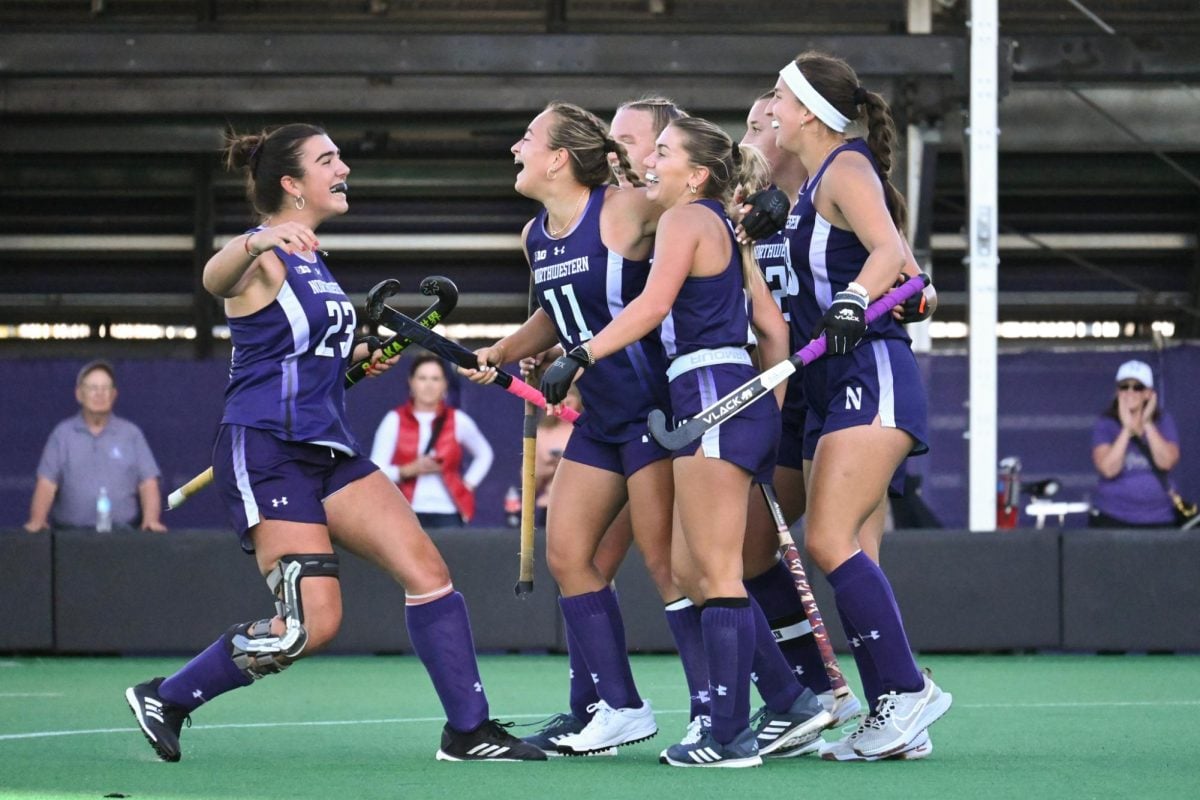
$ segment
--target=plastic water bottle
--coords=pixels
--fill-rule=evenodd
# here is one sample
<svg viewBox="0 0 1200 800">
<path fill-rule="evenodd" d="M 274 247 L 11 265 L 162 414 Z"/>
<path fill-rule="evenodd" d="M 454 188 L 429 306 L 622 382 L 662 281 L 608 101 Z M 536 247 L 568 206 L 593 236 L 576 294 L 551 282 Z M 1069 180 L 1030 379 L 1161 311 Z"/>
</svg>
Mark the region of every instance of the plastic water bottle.
<svg viewBox="0 0 1200 800">
<path fill-rule="evenodd" d="M 112 510 L 111 501 L 105 487 L 101 487 L 96 502 L 96 531 L 99 533 L 110 533 L 112 530 Z"/>
<path fill-rule="evenodd" d="M 510 486 L 507 491 L 504 498 L 504 509 L 506 516 L 507 525 L 514 528 L 519 527 L 521 520 L 521 513 L 522 507 L 520 491 L 514 486 Z"/>
</svg>

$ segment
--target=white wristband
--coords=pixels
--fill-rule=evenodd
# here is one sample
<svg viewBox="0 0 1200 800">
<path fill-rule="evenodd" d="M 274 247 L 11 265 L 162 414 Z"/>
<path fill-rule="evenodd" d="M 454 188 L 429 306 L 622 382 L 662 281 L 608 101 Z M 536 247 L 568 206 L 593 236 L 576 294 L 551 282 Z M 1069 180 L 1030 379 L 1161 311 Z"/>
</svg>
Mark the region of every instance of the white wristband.
<svg viewBox="0 0 1200 800">
<path fill-rule="evenodd" d="M 867 289 L 863 286 L 855 281 L 852 281 L 847 284 L 846 290 L 859 295 L 870 300 L 870 295 Z"/>
</svg>

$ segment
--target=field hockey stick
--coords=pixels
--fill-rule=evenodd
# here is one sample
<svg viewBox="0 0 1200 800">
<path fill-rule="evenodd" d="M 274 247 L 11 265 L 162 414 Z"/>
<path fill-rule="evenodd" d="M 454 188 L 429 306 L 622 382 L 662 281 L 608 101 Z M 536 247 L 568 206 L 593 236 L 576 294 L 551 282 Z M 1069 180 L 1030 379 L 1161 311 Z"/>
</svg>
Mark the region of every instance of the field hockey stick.
<svg viewBox="0 0 1200 800">
<path fill-rule="evenodd" d="M 513 589 L 520 599 L 533 592 L 534 562 L 535 548 L 534 527 L 536 492 L 535 469 L 536 465 L 537 407 L 526 398 L 524 404 L 522 464 L 521 468 L 522 488 L 522 500 L 518 581 Z M 532 316 L 534 305 L 534 283 L 531 275 L 528 299 L 528 316 Z"/>
<path fill-rule="evenodd" d="M 437 333 L 421 326 L 414 320 L 384 304 L 380 310 L 376 321 L 407 337 L 431 352 L 465 369 L 479 370 L 478 358 L 475 353 L 464 346 Z M 518 378 L 497 368 L 495 384 L 509 393 L 526 400 L 541 409 L 545 409 L 546 401 L 541 392 Z M 574 423 L 579 417 L 579 413 L 572 408 L 562 407 L 559 416 L 565 420 Z"/>
<path fill-rule="evenodd" d="M 851 693 L 830 642 L 818 607 L 801 560 L 780 505 L 773 486 L 767 482 L 760 484 L 763 496 L 777 529 L 780 554 L 792 575 L 794 585 L 803 607 L 835 697 L 839 699 Z"/>
<path fill-rule="evenodd" d="M 437 297 L 436 301 L 418 316 L 419 325 L 431 327 L 440 323 L 456 306 L 458 299 L 458 289 L 451 280 L 441 276 L 431 276 L 422 280 L 420 287 L 421 294 Z M 168 494 L 168 511 L 180 506 L 189 498 L 209 485 L 215 477 L 211 466 Z M 389 279 L 379 283 L 368 292 L 366 305 L 369 317 L 372 306 L 382 304 L 386 298 L 399 292 L 401 287 L 397 280 Z M 399 354 L 411 344 L 411 340 L 395 334 L 380 345 L 383 359 L 389 359 Z M 344 385 L 347 389 L 359 382 L 366 374 L 366 370 L 371 361 L 369 357 L 352 366 L 345 374 Z"/>
<path fill-rule="evenodd" d="M 824 354 L 828 345 L 823 332 L 789 358 L 763 372 L 673 429 L 667 429 L 665 413 L 658 409 L 651 410 L 648 419 L 649 430 L 657 442 L 668 450 L 678 450 L 763 397 L 784 382 L 802 366 L 809 364 Z M 866 322 L 870 323 L 885 315 L 894 307 L 925 288 L 925 276 L 915 276 L 876 300 L 866 309 Z"/>
</svg>

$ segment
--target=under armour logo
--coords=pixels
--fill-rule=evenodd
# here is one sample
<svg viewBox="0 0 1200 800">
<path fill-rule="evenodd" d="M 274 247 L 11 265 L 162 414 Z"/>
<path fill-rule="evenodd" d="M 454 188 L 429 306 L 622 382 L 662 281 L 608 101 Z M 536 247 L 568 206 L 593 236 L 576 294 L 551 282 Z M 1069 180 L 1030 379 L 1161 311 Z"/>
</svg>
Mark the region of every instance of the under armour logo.
<svg viewBox="0 0 1200 800">
<path fill-rule="evenodd" d="M 860 634 L 864 639 L 869 638 L 873 640 L 879 640 L 881 637 L 879 631 L 875 630 L 872 630 L 865 634 Z"/>
<path fill-rule="evenodd" d="M 575 673 L 573 669 L 574 668 L 569 668 L 569 679 L 574 679 L 575 677 Z"/>
<path fill-rule="evenodd" d="M 753 683 L 757 684 L 758 680 L 758 677 L 756 672 L 752 671 L 750 674 L 750 678 L 752 682 Z"/>
<path fill-rule="evenodd" d="M 706 690 L 699 690 L 697 694 L 696 699 L 701 703 L 710 703 L 710 693 Z"/>
<path fill-rule="evenodd" d="M 793 667 L 792 671 L 799 677 L 804 676 L 804 671 L 801 665 L 797 665 Z"/>
<path fill-rule="evenodd" d="M 288 500 L 286 496 L 283 497 L 272 499 L 271 503 L 273 507 L 277 508 L 281 505 L 285 506 L 288 505 Z"/>
<path fill-rule="evenodd" d="M 598 673 L 591 673 L 591 678 L 594 684 L 598 684 L 599 680 L 599 678 Z"/>
<path fill-rule="evenodd" d="M 848 640 L 851 647 L 856 648 L 860 647 L 862 643 L 858 637 L 853 637 Z"/>
<path fill-rule="evenodd" d="M 566 251 L 566 246 L 556 246 L 552 249 L 554 250 L 554 255 L 557 256 L 563 255 Z"/>
<path fill-rule="evenodd" d="M 197 689 L 192 692 L 192 697 L 205 703 L 205 698 L 204 698 L 201 689 Z"/>
<path fill-rule="evenodd" d="M 723 697 L 727 695 L 728 689 L 723 685 L 718 685 L 714 688 L 717 695 Z"/>
<path fill-rule="evenodd" d="M 476 681 L 473 685 L 474 691 L 478 693 L 483 693 L 483 688 L 481 682 Z"/>
</svg>

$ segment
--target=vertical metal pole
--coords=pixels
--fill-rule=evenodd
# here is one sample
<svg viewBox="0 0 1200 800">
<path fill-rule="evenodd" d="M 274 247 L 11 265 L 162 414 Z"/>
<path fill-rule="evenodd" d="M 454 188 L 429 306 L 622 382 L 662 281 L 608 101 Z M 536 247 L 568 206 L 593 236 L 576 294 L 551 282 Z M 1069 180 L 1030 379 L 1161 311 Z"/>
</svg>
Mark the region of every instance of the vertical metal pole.
<svg viewBox="0 0 1200 800">
<path fill-rule="evenodd" d="M 211 357 L 213 349 L 213 339 L 212 330 L 215 318 L 214 301 L 202 285 L 203 270 L 213 251 L 214 234 L 213 159 L 210 155 L 197 156 L 194 173 L 194 187 L 192 288 L 193 292 L 193 320 L 196 330 L 194 349 L 196 359 L 205 359 Z"/>
<path fill-rule="evenodd" d="M 921 192 L 924 172 L 935 168 L 936 164 L 927 164 L 923 158 L 928 126 L 914 123 L 911 119 L 906 127 L 906 181 L 905 194 L 909 211 L 907 236 L 918 264 L 927 274 L 933 277 L 931 258 L 922 256 L 917 238 L 918 225 L 922 223 L 928 228 L 930 221 L 921 218 L 925 213 L 925 206 Z M 932 33 L 932 0 L 907 0 L 907 33 L 923 35 Z M 932 349 L 928 321 L 907 325 L 914 352 L 928 352 Z"/>
<path fill-rule="evenodd" d="M 969 202 L 968 278 L 969 284 L 969 526 L 972 531 L 990 531 L 996 528 L 997 433 L 997 348 L 996 329 L 998 313 L 997 190 L 998 88 L 998 0 L 971 0 L 970 42 Z"/>
</svg>

